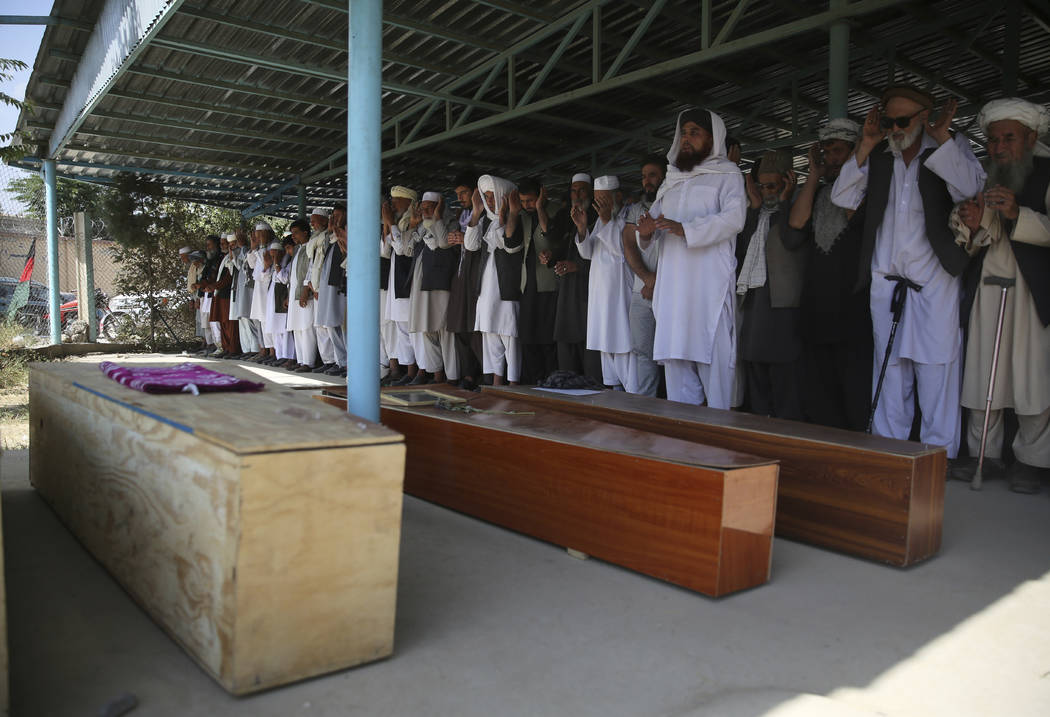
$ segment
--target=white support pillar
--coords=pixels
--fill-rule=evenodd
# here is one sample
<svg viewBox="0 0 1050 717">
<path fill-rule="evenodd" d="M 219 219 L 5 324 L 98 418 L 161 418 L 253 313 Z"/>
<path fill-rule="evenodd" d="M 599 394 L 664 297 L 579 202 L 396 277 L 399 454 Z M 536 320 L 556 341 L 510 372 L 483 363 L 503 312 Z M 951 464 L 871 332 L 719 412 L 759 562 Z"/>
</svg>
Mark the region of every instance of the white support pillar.
<svg viewBox="0 0 1050 717">
<path fill-rule="evenodd" d="M 88 341 L 93 343 L 97 341 L 99 327 L 97 318 L 93 270 L 93 243 L 91 217 L 83 212 L 75 212 L 74 217 L 74 231 L 76 244 L 77 270 L 78 318 L 86 322 L 88 327 Z"/>
</svg>

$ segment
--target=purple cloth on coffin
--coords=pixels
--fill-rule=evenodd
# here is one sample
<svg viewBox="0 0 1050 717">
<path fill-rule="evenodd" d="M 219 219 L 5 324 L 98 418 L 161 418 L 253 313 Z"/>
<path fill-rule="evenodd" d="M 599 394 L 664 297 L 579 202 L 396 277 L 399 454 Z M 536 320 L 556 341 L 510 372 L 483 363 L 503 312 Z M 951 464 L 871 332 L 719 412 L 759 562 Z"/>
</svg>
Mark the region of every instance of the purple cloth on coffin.
<svg viewBox="0 0 1050 717">
<path fill-rule="evenodd" d="M 264 388 L 264 383 L 240 379 L 234 376 L 217 372 L 192 363 L 185 363 L 171 367 L 124 367 L 109 361 L 100 363 L 100 370 L 108 377 L 128 387 L 148 393 L 191 393 L 227 391 L 241 392 L 258 391 Z"/>
</svg>

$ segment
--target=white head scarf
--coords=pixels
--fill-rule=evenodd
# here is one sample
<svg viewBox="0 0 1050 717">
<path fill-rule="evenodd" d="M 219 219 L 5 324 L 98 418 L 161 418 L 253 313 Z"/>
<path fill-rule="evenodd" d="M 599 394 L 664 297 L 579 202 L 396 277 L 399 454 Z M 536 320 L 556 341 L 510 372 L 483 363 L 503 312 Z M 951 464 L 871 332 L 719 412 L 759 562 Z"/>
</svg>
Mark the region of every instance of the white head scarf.
<svg viewBox="0 0 1050 717">
<path fill-rule="evenodd" d="M 499 212 L 507 195 L 516 188 L 514 184 L 508 180 L 490 175 L 482 175 L 478 180 L 478 189 L 482 193 L 485 210 L 489 218 L 493 222 L 498 222 Z M 490 209 L 487 202 L 484 199 L 484 194 L 490 191 L 494 193 L 494 200 L 495 210 Z"/>
<path fill-rule="evenodd" d="M 820 142 L 834 140 L 838 139 L 855 145 L 860 135 L 860 128 L 858 124 L 847 118 L 835 118 L 829 120 L 826 124 L 818 129 L 818 138 Z"/>
<path fill-rule="evenodd" d="M 740 174 L 739 168 L 727 158 L 725 123 L 717 113 L 710 112 L 713 142 L 710 154 L 705 160 L 686 173 L 674 166 L 680 150 L 682 131 L 682 117 L 689 109 L 680 112 L 676 121 L 676 132 L 670 148 L 667 154 L 668 164 L 665 179 L 658 190 L 657 201 L 672 188 L 690 179 L 703 174 Z"/>
<path fill-rule="evenodd" d="M 1044 106 L 1033 103 L 1020 98 L 1002 98 L 985 103 L 978 116 L 978 123 L 987 136 L 988 126 L 992 123 L 1004 120 L 1014 120 L 1028 127 L 1036 132 L 1037 140 L 1034 152 L 1037 156 L 1050 156 L 1050 148 L 1038 138 L 1045 136 L 1050 128 L 1050 114 Z"/>
</svg>

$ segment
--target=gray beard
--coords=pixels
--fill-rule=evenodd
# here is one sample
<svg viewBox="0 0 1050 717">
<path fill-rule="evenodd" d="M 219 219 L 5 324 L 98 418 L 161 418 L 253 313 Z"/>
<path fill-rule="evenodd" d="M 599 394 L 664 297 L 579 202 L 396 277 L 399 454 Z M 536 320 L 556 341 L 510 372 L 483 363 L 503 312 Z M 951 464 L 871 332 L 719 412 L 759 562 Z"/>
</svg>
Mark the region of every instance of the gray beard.
<svg viewBox="0 0 1050 717">
<path fill-rule="evenodd" d="M 888 139 L 889 144 L 891 151 L 899 153 L 904 151 L 912 146 L 922 133 L 923 129 L 922 124 L 917 124 L 915 128 L 905 136 L 903 140 L 898 141 L 891 134 Z"/>
<path fill-rule="evenodd" d="M 779 197 L 775 196 L 771 197 L 764 197 L 762 203 L 763 208 L 772 211 L 777 209 L 780 202 Z"/>
<path fill-rule="evenodd" d="M 987 171 L 986 188 L 990 188 L 998 185 L 1006 188 L 1017 194 L 1022 190 L 1034 167 L 1033 150 L 1025 150 L 1023 156 L 1017 161 L 1001 164 L 992 161 L 988 162 Z"/>
</svg>

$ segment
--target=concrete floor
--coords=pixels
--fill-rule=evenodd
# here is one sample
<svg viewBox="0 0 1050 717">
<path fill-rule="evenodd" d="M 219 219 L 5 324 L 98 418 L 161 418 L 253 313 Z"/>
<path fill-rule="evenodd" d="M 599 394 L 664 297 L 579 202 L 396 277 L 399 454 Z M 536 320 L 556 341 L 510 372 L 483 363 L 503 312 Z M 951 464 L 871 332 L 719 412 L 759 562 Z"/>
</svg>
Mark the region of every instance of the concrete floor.
<svg viewBox="0 0 1050 717">
<path fill-rule="evenodd" d="M 134 715 L 368 716 L 634 716 L 822 717 L 826 715 L 937 715 L 1050 715 L 1050 498 L 1011 494 L 1001 481 L 976 494 L 960 483 L 948 485 L 943 554 L 920 566 L 900 570 L 777 539 L 770 584 L 716 601 L 596 560 L 576 561 L 563 550 L 408 497 L 404 507 L 395 655 L 388 660 L 245 698 L 231 698 L 167 638 L 69 534 L 28 484 L 25 450 L 2 455 L 3 516 L 13 715 L 37 717 L 96 714 L 101 706 L 125 691 L 141 701 Z"/>
</svg>

